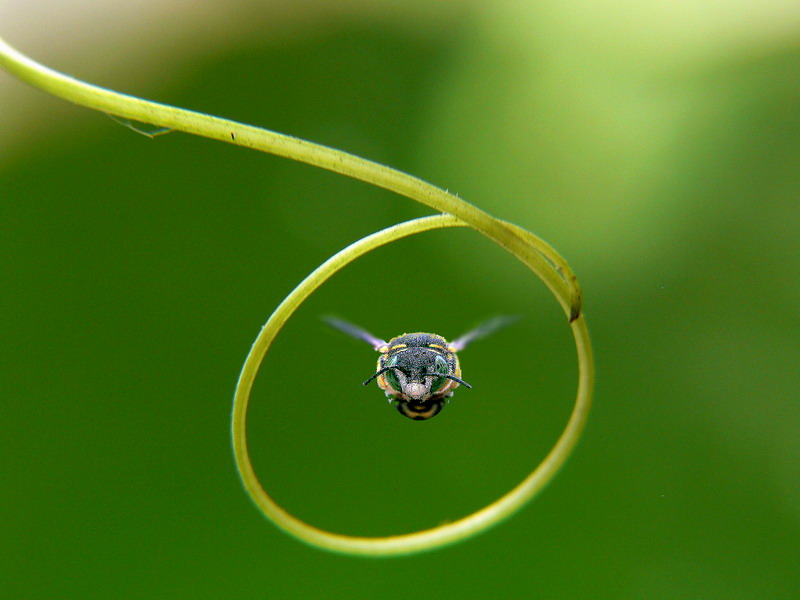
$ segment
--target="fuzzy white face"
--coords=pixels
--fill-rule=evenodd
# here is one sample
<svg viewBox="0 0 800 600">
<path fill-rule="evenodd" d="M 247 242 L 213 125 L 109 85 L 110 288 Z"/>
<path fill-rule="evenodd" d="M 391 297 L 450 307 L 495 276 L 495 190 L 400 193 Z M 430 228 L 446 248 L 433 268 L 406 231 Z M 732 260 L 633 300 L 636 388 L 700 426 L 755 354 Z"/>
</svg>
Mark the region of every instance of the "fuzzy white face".
<svg viewBox="0 0 800 600">
<path fill-rule="evenodd" d="M 425 400 L 431 396 L 430 385 L 431 387 L 432 377 L 426 377 L 425 383 L 414 381 L 407 381 L 405 376 L 401 373 L 398 374 L 403 392 L 408 397 L 416 401 Z"/>
</svg>

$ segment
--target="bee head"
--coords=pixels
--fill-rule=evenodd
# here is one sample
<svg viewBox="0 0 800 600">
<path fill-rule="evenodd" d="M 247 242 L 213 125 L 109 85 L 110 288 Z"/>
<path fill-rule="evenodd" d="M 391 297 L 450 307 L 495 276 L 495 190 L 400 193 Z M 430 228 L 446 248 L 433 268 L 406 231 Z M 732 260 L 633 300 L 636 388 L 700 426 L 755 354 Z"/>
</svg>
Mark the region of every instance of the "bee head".
<svg viewBox="0 0 800 600">
<path fill-rule="evenodd" d="M 468 388 L 472 387 L 451 373 L 447 361 L 439 354 L 427 348 L 413 347 L 402 351 L 388 358 L 384 366 L 362 384 L 366 385 L 375 378 L 384 375 L 387 382 L 400 397 L 401 404 L 404 401 L 420 406 L 420 413 L 430 413 L 429 407 L 421 407 L 447 384 L 448 380 L 461 384 Z M 412 418 L 428 418 L 438 413 L 441 408 L 441 404 L 437 409 L 426 417 L 409 417 Z M 398 404 L 398 410 L 406 416 L 411 416 L 403 411 Z"/>
</svg>

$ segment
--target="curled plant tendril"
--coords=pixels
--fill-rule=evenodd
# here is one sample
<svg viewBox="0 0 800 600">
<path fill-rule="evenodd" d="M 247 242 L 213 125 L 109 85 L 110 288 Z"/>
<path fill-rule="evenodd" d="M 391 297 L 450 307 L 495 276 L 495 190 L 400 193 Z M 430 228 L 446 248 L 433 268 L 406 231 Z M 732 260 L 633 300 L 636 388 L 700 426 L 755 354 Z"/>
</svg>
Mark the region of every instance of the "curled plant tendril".
<svg viewBox="0 0 800 600">
<path fill-rule="evenodd" d="M 409 175 L 338 150 L 237 122 L 140 99 L 86 83 L 52 70 L 19 53 L 0 39 L 0 66 L 32 85 L 66 100 L 115 116 L 119 119 L 151 124 L 157 128 L 190 133 L 270 153 L 336 172 L 390 190 L 433 208 L 441 214 L 401 223 L 361 239 L 328 259 L 300 283 L 273 312 L 254 343 L 242 369 L 234 397 L 232 431 L 235 458 L 244 486 L 260 510 L 280 528 L 305 542 L 327 550 L 356 555 L 379 556 L 410 554 L 431 550 L 476 535 L 512 515 L 542 490 L 558 471 L 574 448 L 585 425 L 591 405 L 594 371 L 590 340 L 581 308 L 581 293 L 575 277 L 565 260 L 544 241 L 521 227 L 493 217 L 448 192 Z M 285 323 L 304 300 L 332 275 L 357 258 L 378 247 L 407 236 L 439 228 L 468 226 L 484 235 L 519 259 L 547 285 L 565 311 L 576 345 L 579 371 L 575 405 L 564 431 L 542 462 L 516 487 L 486 507 L 456 521 L 414 533 L 384 537 L 357 537 L 325 531 L 300 521 L 277 504 L 260 485 L 249 458 L 246 441 L 246 416 L 250 393 L 258 370 L 271 344 Z"/>
<path fill-rule="evenodd" d="M 549 454 L 525 480 L 504 496 L 485 508 L 457 521 L 413 534 L 373 538 L 355 537 L 327 532 L 302 522 L 280 507 L 262 488 L 252 467 L 247 448 L 245 431 L 247 406 L 257 371 L 268 349 L 282 327 L 304 300 L 336 272 L 375 248 L 407 236 L 440 228 L 466 226 L 457 217 L 442 214 L 405 222 L 380 231 L 356 242 L 330 258 L 316 269 L 291 292 L 272 314 L 257 338 L 246 360 L 236 389 L 232 424 L 235 456 L 245 487 L 262 512 L 282 529 L 306 542 L 329 550 L 352 554 L 374 555 L 409 554 L 433 549 L 479 533 L 514 513 L 542 489 L 556 473 L 574 447 L 583 428 L 589 411 L 592 385 L 592 361 L 587 329 L 580 313 L 571 323 L 577 346 L 580 371 L 576 404 L 566 428 Z M 574 286 L 574 279 L 562 280 L 565 286 Z"/>
</svg>

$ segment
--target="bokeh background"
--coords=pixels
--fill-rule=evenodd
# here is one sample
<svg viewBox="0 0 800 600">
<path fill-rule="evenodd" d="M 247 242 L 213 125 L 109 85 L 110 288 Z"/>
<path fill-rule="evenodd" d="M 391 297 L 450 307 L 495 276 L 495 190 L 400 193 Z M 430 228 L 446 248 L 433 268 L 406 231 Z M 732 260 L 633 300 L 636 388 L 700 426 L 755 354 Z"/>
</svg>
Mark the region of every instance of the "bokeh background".
<svg viewBox="0 0 800 600">
<path fill-rule="evenodd" d="M 518 2 L 47 2 L 3 2 L 0 35 L 52 67 L 114 89 L 263 126 L 341 148 L 410 171 L 542 236 L 565 255 L 580 278 L 597 360 L 596 405 L 585 436 L 565 469 L 538 499 L 510 521 L 466 543 L 417 557 L 369 560 L 327 554 L 294 541 L 261 517 L 242 490 L 230 453 L 229 422 L 233 385 L 250 344 L 274 307 L 308 272 L 334 252 L 371 231 L 430 212 L 401 197 L 303 165 L 175 132 L 150 141 L 99 114 L 53 99 L 0 73 L 0 393 L 0 596 L 7 598 L 436 598 L 790 599 L 800 590 L 800 311 L 800 5 L 789 1 L 532 3 Z M 543 285 L 501 250 L 467 229 L 428 233 L 376 251 L 335 277 L 298 312 L 271 350 L 255 390 L 248 428 L 255 467 L 268 490 L 290 511 L 320 527 L 367 536 L 407 532 L 463 516 L 509 490 L 546 454 L 569 414 L 575 390 L 575 354 L 564 316 Z M 462 352 L 464 376 L 475 388 L 460 391 L 441 415 L 428 422 L 407 421 L 386 405 L 378 388 L 359 385 L 374 369 L 374 351 L 320 323 L 323 313 L 347 318 L 384 337 L 428 329 L 451 338 L 495 314 L 520 314 L 522 321 Z"/>
</svg>

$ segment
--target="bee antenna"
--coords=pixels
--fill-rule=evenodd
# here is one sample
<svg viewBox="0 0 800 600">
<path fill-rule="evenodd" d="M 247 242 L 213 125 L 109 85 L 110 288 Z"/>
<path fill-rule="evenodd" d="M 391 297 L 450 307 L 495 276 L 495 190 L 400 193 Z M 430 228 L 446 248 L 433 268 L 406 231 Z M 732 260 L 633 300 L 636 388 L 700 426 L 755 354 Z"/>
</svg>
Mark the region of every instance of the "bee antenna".
<svg viewBox="0 0 800 600">
<path fill-rule="evenodd" d="M 379 370 L 375 373 L 368 379 L 361 384 L 365 386 L 369 384 L 372 380 L 378 377 L 384 373 L 396 367 L 392 366 L 388 366 Z"/>
<path fill-rule="evenodd" d="M 446 378 L 447 378 L 460 384 L 465 386 L 466 388 L 471 389 L 472 387 L 471 385 L 464 381 L 454 376 L 450 375 L 439 375 Z"/>
<path fill-rule="evenodd" d="M 388 366 L 382 368 L 372 375 L 372 376 L 362 383 L 362 385 L 366 386 L 374 379 L 378 377 L 388 371 L 392 369 L 396 369 L 396 366 Z M 458 383 L 465 386 L 466 388 L 470 389 L 473 387 L 465 381 L 452 375 L 444 375 L 436 373 L 435 376 L 443 377 L 449 379 Z"/>
</svg>

